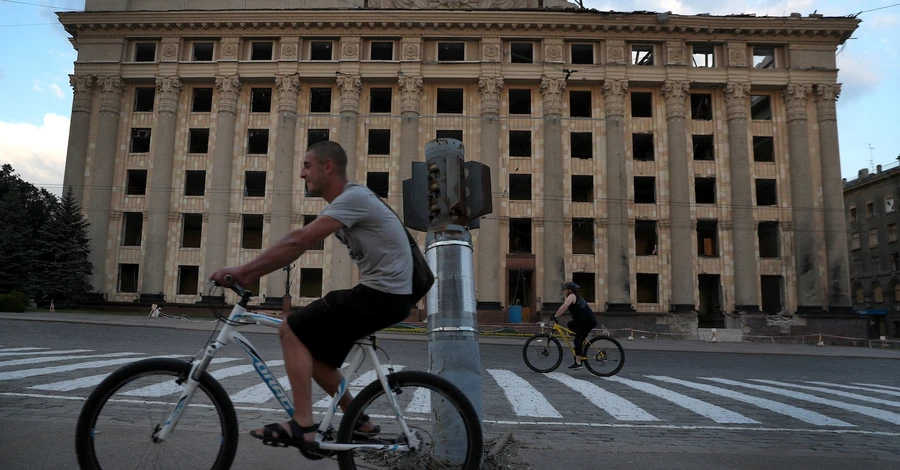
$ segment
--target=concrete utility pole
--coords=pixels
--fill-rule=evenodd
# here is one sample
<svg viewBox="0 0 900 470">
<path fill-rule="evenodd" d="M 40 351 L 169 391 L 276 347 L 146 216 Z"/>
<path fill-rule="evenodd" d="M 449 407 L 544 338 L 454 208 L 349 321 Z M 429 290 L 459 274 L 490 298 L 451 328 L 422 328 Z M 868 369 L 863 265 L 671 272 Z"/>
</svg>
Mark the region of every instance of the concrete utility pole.
<svg viewBox="0 0 900 470">
<path fill-rule="evenodd" d="M 479 420 L 483 419 L 481 365 L 477 327 L 473 256 L 473 248 L 469 229 L 479 228 L 478 218 L 492 212 L 490 176 L 490 168 L 478 162 L 465 162 L 463 143 L 455 139 L 436 139 L 426 144 L 425 151 L 426 163 L 413 162 L 412 178 L 403 182 L 404 222 L 411 229 L 428 232 L 425 253 L 429 265 L 437 280 L 426 296 L 429 351 L 429 371 L 448 380 L 462 390 L 476 409 Z M 432 402 L 433 418 L 438 427 L 452 428 L 452 419 L 457 419 L 454 411 L 445 409 L 446 404 Z M 451 461 L 458 457 L 459 449 L 450 449 L 436 437 L 435 451 L 438 455 L 445 454 Z"/>
</svg>

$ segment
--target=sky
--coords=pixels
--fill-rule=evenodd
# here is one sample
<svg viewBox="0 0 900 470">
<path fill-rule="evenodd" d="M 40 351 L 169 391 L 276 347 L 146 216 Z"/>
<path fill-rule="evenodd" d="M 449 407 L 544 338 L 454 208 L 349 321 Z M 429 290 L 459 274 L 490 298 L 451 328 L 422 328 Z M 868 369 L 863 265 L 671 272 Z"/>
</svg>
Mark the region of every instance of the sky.
<svg viewBox="0 0 900 470">
<path fill-rule="evenodd" d="M 853 180 L 861 168 L 874 169 L 875 165 L 896 165 L 900 149 L 900 61 L 897 56 L 900 42 L 900 0 L 638 0 L 612 1 L 585 0 L 585 6 L 603 11 L 653 11 L 687 15 L 705 13 L 717 15 L 744 14 L 787 16 L 794 12 L 807 16 L 814 12 L 828 16 L 858 15 L 863 22 L 837 55 L 842 94 L 838 102 L 838 121 L 843 177 Z M 57 194 L 61 193 L 72 101 L 72 90 L 68 83 L 68 75 L 73 72 L 76 54 L 68 39 L 68 35 L 58 23 L 55 11 L 83 10 L 85 0 L 0 0 L 0 148 L 0 164 L 9 163 L 23 179 Z"/>
</svg>

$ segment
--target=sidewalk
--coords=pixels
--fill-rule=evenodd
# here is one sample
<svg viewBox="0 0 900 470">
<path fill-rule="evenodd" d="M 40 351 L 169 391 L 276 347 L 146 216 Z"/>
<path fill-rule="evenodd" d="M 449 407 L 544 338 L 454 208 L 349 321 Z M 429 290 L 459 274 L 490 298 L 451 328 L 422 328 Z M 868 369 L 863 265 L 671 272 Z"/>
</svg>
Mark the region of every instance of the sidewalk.
<svg viewBox="0 0 900 470">
<path fill-rule="evenodd" d="M 900 359 L 900 351 L 887 349 L 859 347 L 831 346 L 818 347 L 811 345 L 754 343 L 745 342 L 737 343 L 723 342 L 713 343 L 695 340 L 655 339 L 637 339 L 628 342 L 623 336 L 618 338 L 626 350 L 683 352 L 730 354 L 788 355 L 806 356 Z M 0 313 L 0 320 L 73 323 L 116 326 L 181 329 L 186 330 L 211 331 L 215 320 L 155 318 L 139 315 L 92 314 L 67 313 L 27 312 L 25 313 Z M 523 345 L 526 337 L 500 337 L 480 335 L 479 344 L 504 345 Z M 427 341 L 427 336 L 423 333 L 380 332 L 378 336 L 387 339 L 413 341 Z M 240 327 L 243 333 L 260 333 L 277 334 L 276 329 L 255 325 Z M 484 330 L 492 330 L 486 326 Z"/>
</svg>

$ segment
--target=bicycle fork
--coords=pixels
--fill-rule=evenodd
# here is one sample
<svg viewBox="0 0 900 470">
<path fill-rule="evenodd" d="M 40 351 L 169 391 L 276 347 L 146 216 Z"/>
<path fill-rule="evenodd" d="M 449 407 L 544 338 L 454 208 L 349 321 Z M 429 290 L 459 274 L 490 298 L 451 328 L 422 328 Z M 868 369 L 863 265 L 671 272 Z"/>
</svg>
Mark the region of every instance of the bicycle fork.
<svg viewBox="0 0 900 470">
<path fill-rule="evenodd" d="M 184 386 L 184 390 L 181 394 L 174 408 L 162 426 L 157 425 L 157 429 L 152 436 L 153 443 L 162 443 L 176 427 L 187 405 L 193 397 L 199 385 L 200 376 L 205 372 L 218 349 L 225 345 L 215 340 L 208 345 L 201 360 L 190 364 L 190 367 L 185 367 L 184 372 L 177 378 L 176 383 Z"/>
</svg>

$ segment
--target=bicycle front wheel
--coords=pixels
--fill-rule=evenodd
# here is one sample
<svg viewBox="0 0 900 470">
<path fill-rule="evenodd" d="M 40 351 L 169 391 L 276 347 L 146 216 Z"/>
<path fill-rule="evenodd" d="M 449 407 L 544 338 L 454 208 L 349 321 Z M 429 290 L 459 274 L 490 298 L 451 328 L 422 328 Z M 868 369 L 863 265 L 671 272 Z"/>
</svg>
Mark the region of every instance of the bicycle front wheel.
<svg viewBox="0 0 900 470">
<path fill-rule="evenodd" d="M 609 377 L 618 373 L 624 365 L 625 358 L 624 351 L 620 343 L 616 340 L 607 336 L 596 336 L 589 341 L 585 346 L 583 363 L 592 374 L 602 377 Z"/>
<path fill-rule="evenodd" d="M 121 368 L 101 382 L 86 401 L 76 426 L 76 454 L 81 469 L 98 470 L 157 468 L 229 469 L 234 459 L 238 440 L 238 426 L 235 411 L 228 395 L 218 382 L 208 373 L 203 374 L 196 392 L 184 411 L 176 428 L 163 442 L 154 442 L 153 435 L 163 426 L 175 407 L 184 388 L 178 381 L 180 375 L 189 373 L 191 364 L 180 360 L 159 358 L 140 361 Z"/>
<path fill-rule="evenodd" d="M 483 451 L 483 436 L 481 424 L 476 411 L 463 392 L 447 380 L 434 374 L 417 371 L 404 371 L 387 375 L 391 395 L 386 394 L 379 381 L 372 382 L 356 396 L 342 419 L 337 438 L 338 443 L 359 443 L 389 445 L 406 445 L 409 441 L 400 426 L 399 412 L 420 443 L 416 450 L 405 452 L 365 449 L 337 452 L 341 470 L 350 470 L 372 466 L 392 469 L 448 469 L 475 470 L 480 468 Z M 367 435 L 356 432 L 358 424 L 366 414 L 381 430 L 375 435 Z"/>
<path fill-rule="evenodd" d="M 528 339 L 523 348 L 523 358 L 526 364 L 531 370 L 541 373 L 548 373 L 558 368 L 562 361 L 563 350 L 561 345 L 557 339 L 547 334 L 537 334 Z"/>
</svg>

